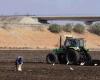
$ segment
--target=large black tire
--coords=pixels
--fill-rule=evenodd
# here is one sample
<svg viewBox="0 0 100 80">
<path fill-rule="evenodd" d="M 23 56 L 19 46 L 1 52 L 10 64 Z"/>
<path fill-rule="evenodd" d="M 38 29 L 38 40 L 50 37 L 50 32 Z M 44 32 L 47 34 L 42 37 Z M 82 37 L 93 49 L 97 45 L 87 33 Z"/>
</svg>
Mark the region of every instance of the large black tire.
<svg viewBox="0 0 100 80">
<path fill-rule="evenodd" d="M 67 64 L 78 64 L 79 62 L 80 56 L 79 52 L 73 49 L 69 49 L 67 52 L 66 58 L 67 62 Z"/>
<path fill-rule="evenodd" d="M 81 55 L 81 57 L 82 61 L 80 61 L 85 63 L 85 65 L 91 65 L 92 63 L 92 59 L 90 55 L 91 54 L 85 53 L 83 54 L 85 55 Z"/>
<path fill-rule="evenodd" d="M 46 62 L 49 64 L 57 63 L 58 61 L 57 55 L 50 53 L 46 56 Z"/>
<path fill-rule="evenodd" d="M 66 58 L 66 54 L 65 53 L 61 53 L 59 54 L 58 55 L 58 59 L 60 64 L 66 64 L 67 62 Z"/>
</svg>

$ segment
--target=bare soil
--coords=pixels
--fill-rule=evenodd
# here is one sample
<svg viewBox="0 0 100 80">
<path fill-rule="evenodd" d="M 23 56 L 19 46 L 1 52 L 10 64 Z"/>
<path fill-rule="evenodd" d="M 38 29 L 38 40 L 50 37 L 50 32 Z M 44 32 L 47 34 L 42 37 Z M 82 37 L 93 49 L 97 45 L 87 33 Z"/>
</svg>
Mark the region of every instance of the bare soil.
<svg viewBox="0 0 100 80">
<path fill-rule="evenodd" d="M 19 72 L 15 70 L 15 66 L 14 63 L 0 63 L 0 80 L 100 80 L 100 66 L 78 66 L 72 65 L 71 67 L 75 70 L 70 70 L 70 66 L 66 65 L 57 64 L 53 66 L 54 65 L 48 64 L 40 64 L 28 63 L 24 63 L 23 66 L 23 71 L 21 72 Z"/>
<path fill-rule="evenodd" d="M 51 64 L 41 63 L 33 62 L 31 61 L 30 63 L 26 61 L 28 63 L 24 63 L 22 67 L 23 71 L 21 72 L 16 71 L 15 64 L 16 63 L 5 62 L 6 60 L 13 59 L 12 61 L 14 61 L 18 55 L 24 56 L 23 57 L 27 60 L 28 58 L 32 59 L 31 58 L 39 56 L 38 60 L 42 60 L 41 56 L 46 56 L 46 54 L 50 51 L 38 51 L 34 50 L 36 51 L 20 50 L 22 51 L 17 50 L 13 51 L 15 50 L 1 50 L 0 53 L 0 80 L 100 80 L 100 66 L 85 66 L 71 65 L 59 64 L 55 64 L 54 66 Z M 98 58 L 100 58 L 99 55 L 100 57 L 100 52 L 91 52 L 92 56 L 97 59 Z M 71 67 L 75 70 L 71 70 L 70 68 Z M 44 60 L 46 59 L 44 58 L 43 58 Z M 4 62 L 2 61 L 3 59 L 4 61 Z"/>
</svg>

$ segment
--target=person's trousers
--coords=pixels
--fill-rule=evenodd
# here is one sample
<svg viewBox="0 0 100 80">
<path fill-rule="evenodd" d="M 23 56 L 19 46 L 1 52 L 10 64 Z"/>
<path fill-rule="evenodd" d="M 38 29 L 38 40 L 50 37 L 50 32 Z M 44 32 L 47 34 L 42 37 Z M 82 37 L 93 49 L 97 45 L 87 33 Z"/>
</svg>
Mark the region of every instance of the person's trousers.
<svg viewBox="0 0 100 80">
<path fill-rule="evenodd" d="M 22 71 L 22 64 L 19 64 L 17 67 L 18 72 L 19 71 Z"/>
</svg>

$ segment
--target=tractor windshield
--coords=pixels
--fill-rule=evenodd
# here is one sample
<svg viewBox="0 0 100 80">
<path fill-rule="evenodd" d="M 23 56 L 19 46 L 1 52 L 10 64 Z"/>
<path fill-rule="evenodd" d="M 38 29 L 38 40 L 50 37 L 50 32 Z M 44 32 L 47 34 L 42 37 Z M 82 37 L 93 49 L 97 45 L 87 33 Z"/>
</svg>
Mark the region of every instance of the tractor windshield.
<svg viewBox="0 0 100 80">
<path fill-rule="evenodd" d="M 84 46 L 84 44 L 83 40 L 73 39 L 67 39 L 69 40 L 65 40 L 64 46 L 68 46 L 75 47 L 80 47 Z"/>
</svg>

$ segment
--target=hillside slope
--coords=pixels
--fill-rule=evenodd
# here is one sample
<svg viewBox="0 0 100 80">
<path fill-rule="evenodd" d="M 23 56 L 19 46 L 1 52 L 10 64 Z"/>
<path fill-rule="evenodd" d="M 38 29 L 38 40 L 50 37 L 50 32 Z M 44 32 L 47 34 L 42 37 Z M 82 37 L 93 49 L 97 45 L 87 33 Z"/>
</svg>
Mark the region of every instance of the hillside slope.
<svg viewBox="0 0 100 80">
<path fill-rule="evenodd" d="M 33 49 L 38 48 L 48 48 L 46 49 L 54 48 L 59 46 L 59 34 L 55 34 L 50 32 L 45 28 L 43 28 L 43 30 L 34 29 L 33 27 L 14 27 L 10 29 L 6 29 L 0 28 L 0 48 L 29 48 Z M 87 32 L 83 34 L 83 35 L 72 32 L 71 34 L 77 37 L 80 37 L 85 38 L 86 42 L 87 40 L 87 47 L 90 48 L 100 48 L 100 41 L 99 43 L 100 39 L 100 36 L 98 36 L 94 34 Z M 68 33 L 59 33 L 64 35 L 66 34 L 70 34 Z"/>
</svg>

